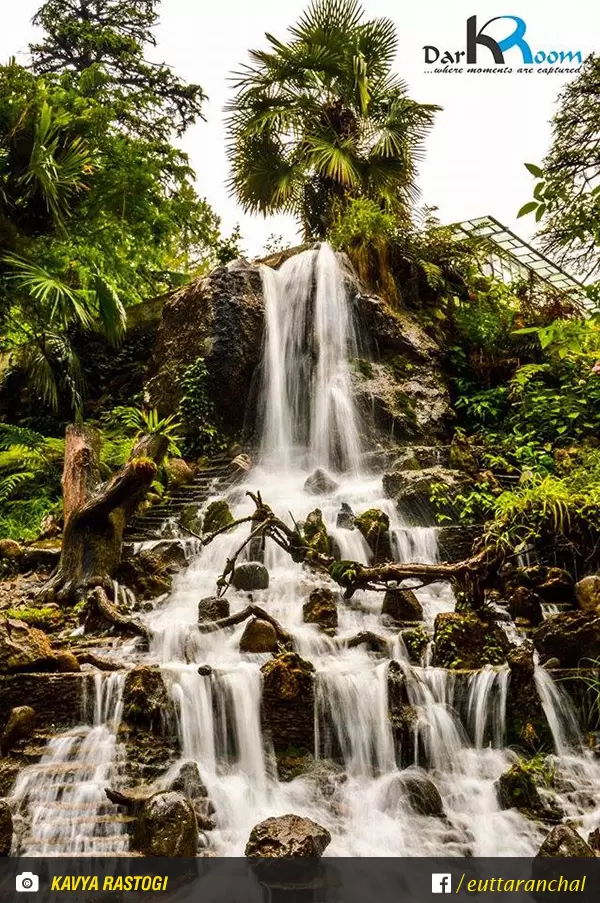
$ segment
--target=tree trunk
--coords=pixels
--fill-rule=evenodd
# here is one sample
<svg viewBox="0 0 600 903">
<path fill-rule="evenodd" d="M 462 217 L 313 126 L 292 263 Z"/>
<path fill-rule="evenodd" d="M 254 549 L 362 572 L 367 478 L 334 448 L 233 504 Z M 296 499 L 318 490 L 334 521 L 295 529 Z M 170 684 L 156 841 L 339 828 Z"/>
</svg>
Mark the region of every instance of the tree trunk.
<svg viewBox="0 0 600 903">
<path fill-rule="evenodd" d="M 63 490 L 65 523 L 60 562 L 56 573 L 41 591 L 44 597 L 66 604 L 73 604 L 85 597 L 91 589 L 99 587 L 110 593 L 114 574 L 121 560 L 123 535 L 127 520 L 145 497 L 168 447 L 168 439 L 159 435 L 144 436 L 136 445 L 127 464 L 107 483 L 101 485 L 99 467 L 100 437 L 96 431 L 86 426 L 72 424 L 67 427 L 65 442 L 65 456 L 62 482 Z"/>
</svg>

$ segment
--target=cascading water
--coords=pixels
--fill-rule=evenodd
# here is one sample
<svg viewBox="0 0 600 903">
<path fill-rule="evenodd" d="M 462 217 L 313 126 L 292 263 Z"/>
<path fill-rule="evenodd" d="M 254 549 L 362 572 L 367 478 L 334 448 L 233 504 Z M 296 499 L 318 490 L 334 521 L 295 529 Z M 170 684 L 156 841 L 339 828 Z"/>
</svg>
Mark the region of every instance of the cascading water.
<svg viewBox="0 0 600 903">
<path fill-rule="evenodd" d="M 170 683 L 178 711 L 183 757 L 197 761 L 216 809 L 217 828 L 209 841 L 217 855 L 240 855 L 252 826 L 265 817 L 292 812 L 311 817 L 329 828 L 334 838 L 328 852 L 335 855 L 528 855 L 537 851 L 544 830 L 515 810 L 501 811 L 493 784 L 516 760 L 516 755 L 503 747 L 509 671 L 489 668 L 470 676 L 466 689 L 449 671 L 411 665 L 397 632 L 381 623 L 381 594 L 360 591 L 349 605 L 339 605 L 337 634 L 334 638 L 303 622 L 302 607 L 311 590 L 324 581 L 293 562 L 279 547 L 267 542 L 264 559 L 270 573 L 270 588 L 253 593 L 253 599 L 288 630 L 299 653 L 315 665 L 315 754 L 325 767 L 330 756 L 343 764 L 343 777 L 330 777 L 327 793 L 309 773 L 288 782 L 278 780 L 272 753 L 261 731 L 261 666 L 270 656 L 239 653 L 239 642 L 244 626 L 208 634 L 197 631 L 198 599 L 212 595 L 223 564 L 248 533 L 243 525 L 215 540 L 181 577 L 167 608 L 149 618 L 155 638 L 153 648 Z M 357 348 L 342 270 L 328 245 L 291 257 L 278 272 L 263 268 L 267 324 L 263 369 L 264 428 L 260 462 L 247 482 L 283 517 L 304 518 L 316 503 L 302 488 L 308 472 L 317 465 L 334 472 L 339 489 L 317 500 L 329 534 L 337 542 L 342 558 L 368 563 L 371 551 L 359 531 L 337 528 L 336 519 L 342 501 L 358 512 L 376 506 L 389 515 L 394 557 L 404 561 L 436 561 L 438 554 L 435 528 L 411 528 L 402 523 L 392 502 L 381 497 L 381 480 L 361 472 L 357 417 L 350 387 L 350 359 Z M 403 772 L 397 767 L 388 710 L 388 657 L 399 660 L 410 702 L 419 714 L 414 733 L 415 765 Z M 444 817 L 428 818 L 411 809 L 406 780 L 434 780 L 443 800 Z M 448 584 L 434 584 L 417 590 L 430 629 L 437 612 L 452 610 L 455 601 Z M 347 640 L 361 631 L 372 631 L 388 644 L 388 656 L 369 653 L 364 646 L 348 649 Z M 547 694 L 557 737 L 566 716 L 551 693 Z M 233 613 L 248 604 L 247 595 L 230 589 L 228 596 Z M 252 506 L 237 494 L 236 517 L 252 513 Z M 584 783 L 599 777 L 587 760 Z"/>
<path fill-rule="evenodd" d="M 265 410 L 262 453 L 269 464 L 287 470 L 299 458 L 313 466 L 320 465 L 357 472 L 360 450 L 358 422 L 351 392 L 350 359 L 356 355 L 356 338 L 343 275 L 338 257 L 326 243 L 319 248 L 291 257 L 277 272 L 267 267 L 262 268 L 265 303 L 266 327 L 263 395 Z"/>
<path fill-rule="evenodd" d="M 104 789 L 117 780 L 123 756 L 116 735 L 121 719 L 124 673 L 116 672 L 108 676 L 99 672 L 94 677 L 93 725 L 80 727 L 60 734 L 50 741 L 40 762 L 23 770 L 19 776 L 11 795 L 11 801 L 17 814 L 16 855 L 55 855 L 116 854 L 128 850 L 127 817 L 118 813 L 117 807 L 109 803 Z"/>
<path fill-rule="evenodd" d="M 252 597 L 292 635 L 294 648 L 315 667 L 315 767 L 289 781 L 278 780 L 276 760 L 261 727 L 262 666 L 271 656 L 238 651 L 244 625 L 208 633 L 198 630 L 198 600 L 213 595 L 225 562 L 248 535 L 247 523 L 219 536 L 177 578 L 170 599 L 146 618 L 152 634 L 150 658 L 160 663 L 175 704 L 183 759 L 196 761 L 215 809 L 216 826 L 206 841 L 217 855 L 241 855 L 253 825 L 266 818 L 291 812 L 313 818 L 333 834 L 327 855 L 366 856 L 439 855 L 526 856 L 536 852 L 545 834 L 543 827 L 515 810 L 501 811 L 494 782 L 518 759 L 515 753 L 503 747 L 509 671 L 487 668 L 466 678 L 437 668 L 411 664 L 399 632 L 381 621 L 381 593 L 358 591 L 350 602 L 338 604 L 338 628 L 333 636 L 304 621 L 302 609 L 311 591 L 328 581 L 292 561 L 285 552 L 268 540 L 264 553 L 271 583 Z M 333 250 L 326 245 L 291 258 L 278 272 L 263 268 L 267 325 L 263 367 L 264 426 L 261 459 L 248 478 L 247 488 L 259 492 L 282 518 L 302 520 L 317 505 L 343 559 L 369 563 L 371 551 L 359 531 L 336 526 L 342 501 L 358 512 L 377 507 L 389 516 L 393 551 L 397 560 L 430 562 L 438 559 L 435 528 L 407 528 L 389 499 L 382 498 L 381 480 L 361 470 L 361 451 L 351 385 L 350 361 L 357 345 L 342 271 Z M 104 838 L 97 828 L 106 804 L 102 789 L 119 763 L 114 730 L 120 716 L 117 692 L 109 709 L 97 702 L 97 726 L 63 735 L 51 743 L 40 765 L 23 771 L 13 796 L 29 812 L 32 829 L 23 849 L 28 852 L 122 850 L 127 844 L 120 828 Z M 538 671 L 538 689 L 555 739 L 557 770 L 563 777 L 558 799 L 568 817 L 580 817 L 584 798 L 600 797 L 600 764 L 575 748 L 569 707 L 544 670 Z M 389 710 L 389 661 L 394 658 L 414 714 L 412 766 L 402 770 L 397 764 Z M 429 631 L 438 612 L 453 610 L 455 600 L 447 583 L 416 589 Z M 318 465 L 334 473 L 338 488 L 316 499 L 303 489 L 307 474 Z M 410 802 L 416 784 L 426 791 L 433 780 L 442 799 L 427 816 Z M 385 648 L 375 655 L 364 644 L 352 649 L 348 641 L 362 631 L 377 634 Z M 253 514 L 254 507 L 237 487 L 229 499 L 236 518 Z M 248 605 L 248 595 L 230 588 L 227 596 L 232 614 Z M 588 812 L 582 824 L 592 826 L 600 813 Z M 86 779 L 78 784 L 72 766 L 85 770 Z M 61 822 L 60 807 L 68 808 L 72 822 Z"/>
</svg>

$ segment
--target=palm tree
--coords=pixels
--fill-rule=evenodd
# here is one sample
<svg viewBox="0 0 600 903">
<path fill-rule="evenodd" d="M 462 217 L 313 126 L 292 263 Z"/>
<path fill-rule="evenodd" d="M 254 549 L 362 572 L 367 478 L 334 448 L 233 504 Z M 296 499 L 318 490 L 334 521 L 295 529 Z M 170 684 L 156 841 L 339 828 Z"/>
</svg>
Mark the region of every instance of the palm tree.
<svg viewBox="0 0 600 903">
<path fill-rule="evenodd" d="M 299 217 L 307 237 L 325 237 L 335 208 L 351 197 L 368 196 L 387 206 L 398 204 L 406 208 L 415 200 L 415 165 L 438 106 L 417 103 L 407 96 L 405 84 L 391 70 L 398 43 L 394 23 L 386 18 L 367 20 L 358 0 L 315 0 L 290 32 L 292 39 L 286 44 L 267 34 L 271 49 L 250 51 L 251 63 L 235 76 L 235 95 L 228 107 L 229 152 L 232 168 L 230 186 L 247 212 L 292 212 Z"/>
</svg>

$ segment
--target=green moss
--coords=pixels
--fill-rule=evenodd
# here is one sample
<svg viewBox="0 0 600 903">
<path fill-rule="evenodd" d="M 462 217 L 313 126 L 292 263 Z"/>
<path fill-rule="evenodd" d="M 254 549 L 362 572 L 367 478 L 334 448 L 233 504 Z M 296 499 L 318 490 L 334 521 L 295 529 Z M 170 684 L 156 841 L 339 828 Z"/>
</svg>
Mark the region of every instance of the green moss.
<svg viewBox="0 0 600 903">
<path fill-rule="evenodd" d="M 420 663 L 429 643 L 429 634 L 423 624 L 418 626 L 404 630 L 401 633 L 402 639 L 405 645 L 411 662 L 416 664 Z"/>
<path fill-rule="evenodd" d="M 410 377 L 411 374 L 414 369 L 414 365 L 404 357 L 400 355 L 395 355 L 389 356 L 385 359 L 385 364 L 392 374 L 394 379 L 398 382 L 402 382 Z"/>
<path fill-rule="evenodd" d="M 353 361 L 353 365 L 356 371 L 360 374 L 367 379 L 373 378 L 373 370 L 372 363 L 366 359 L 358 358 Z"/>
<path fill-rule="evenodd" d="M 235 522 L 226 499 L 218 499 L 208 505 L 203 520 L 203 531 L 204 535 L 213 533 L 226 527 L 230 524 Z"/>
<path fill-rule="evenodd" d="M 367 542 L 373 554 L 375 565 L 392 559 L 390 534 L 389 530 L 390 524 L 388 515 L 378 509 L 369 509 L 355 518 L 355 525 Z"/>
<path fill-rule="evenodd" d="M 417 420 L 413 400 L 403 391 L 399 389 L 398 391 L 394 393 L 394 403 L 397 413 L 404 417 L 410 424 L 416 424 Z"/>
<path fill-rule="evenodd" d="M 32 627 L 38 628 L 47 631 L 54 629 L 59 626 L 62 620 L 62 614 L 60 610 L 52 608 L 22 608 L 20 609 L 6 609 L 0 612 L 0 616 L 9 619 L 22 621 Z"/>
</svg>

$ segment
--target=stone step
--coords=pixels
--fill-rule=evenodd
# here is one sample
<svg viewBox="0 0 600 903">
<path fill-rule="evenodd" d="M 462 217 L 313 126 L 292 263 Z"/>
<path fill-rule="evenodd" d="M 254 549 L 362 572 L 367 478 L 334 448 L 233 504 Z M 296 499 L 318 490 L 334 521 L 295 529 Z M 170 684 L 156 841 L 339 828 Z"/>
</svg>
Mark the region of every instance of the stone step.
<svg viewBox="0 0 600 903">
<path fill-rule="evenodd" d="M 136 821 L 136 816 L 117 813 L 113 814 L 67 817 L 52 817 L 53 810 L 51 806 L 48 810 L 48 816 L 44 818 L 43 824 L 44 828 L 55 826 L 86 825 L 117 825 L 130 824 Z"/>
</svg>

